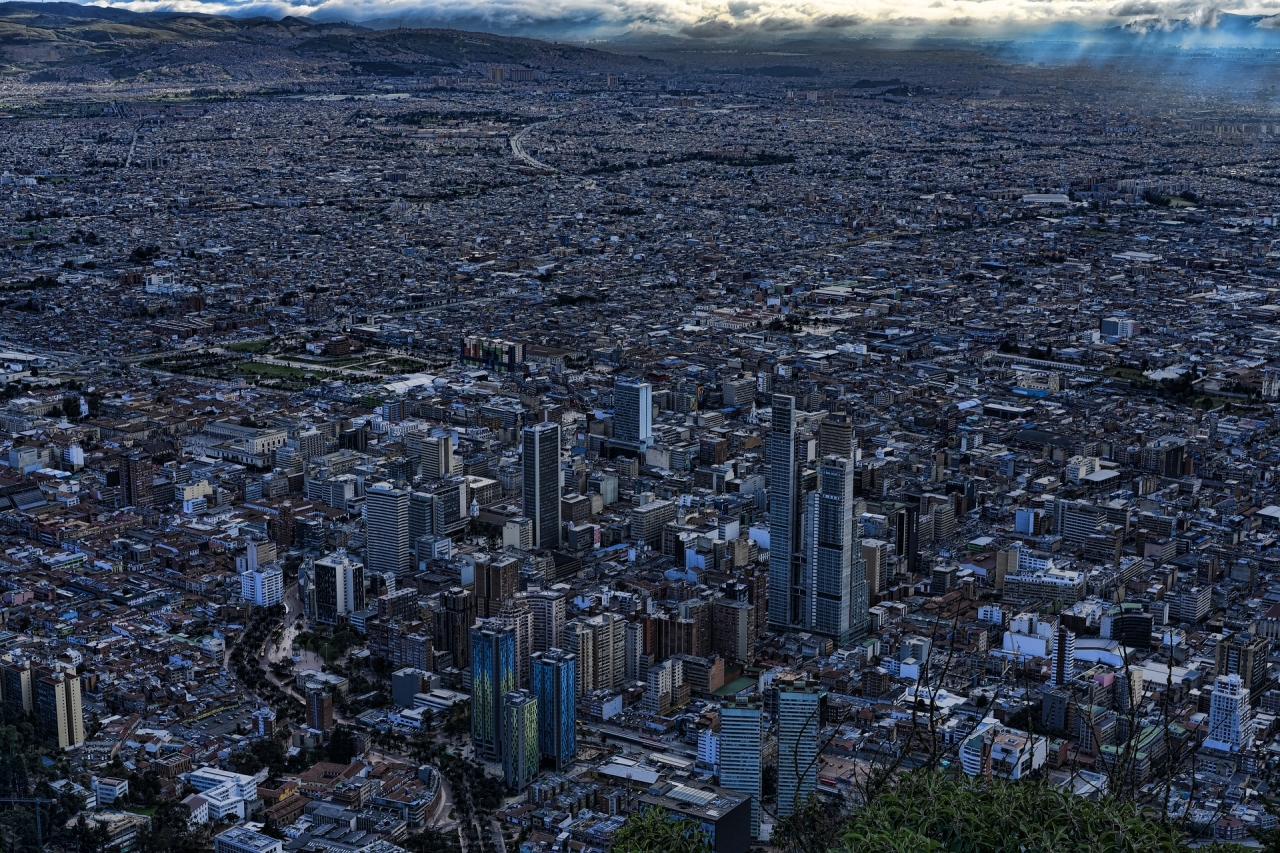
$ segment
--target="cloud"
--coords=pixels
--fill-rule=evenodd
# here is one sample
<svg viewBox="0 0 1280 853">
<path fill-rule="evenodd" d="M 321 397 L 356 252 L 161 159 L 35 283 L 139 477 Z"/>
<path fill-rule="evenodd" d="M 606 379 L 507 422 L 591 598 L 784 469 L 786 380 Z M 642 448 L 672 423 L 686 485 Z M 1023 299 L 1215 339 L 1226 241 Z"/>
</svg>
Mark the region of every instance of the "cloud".
<svg viewBox="0 0 1280 853">
<path fill-rule="evenodd" d="M 555 31 L 592 38 L 634 30 L 675 34 L 697 39 L 764 38 L 808 31 L 834 33 L 857 28 L 858 33 L 946 32 L 952 30 L 1031 28 L 1064 22 L 1125 27 L 1135 33 L 1199 32 L 1220 29 L 1224 13 L 1264 15 L 1253 31 L 1280 29 L 1275 0 L 1121 0 L 930 0 L 92 0 L 95 5 L 146 11 L 158 10 L 238 15 L 292 15 L 326 21 L 404 20 L 412 25 L 539 32 Z"/>
</svg>

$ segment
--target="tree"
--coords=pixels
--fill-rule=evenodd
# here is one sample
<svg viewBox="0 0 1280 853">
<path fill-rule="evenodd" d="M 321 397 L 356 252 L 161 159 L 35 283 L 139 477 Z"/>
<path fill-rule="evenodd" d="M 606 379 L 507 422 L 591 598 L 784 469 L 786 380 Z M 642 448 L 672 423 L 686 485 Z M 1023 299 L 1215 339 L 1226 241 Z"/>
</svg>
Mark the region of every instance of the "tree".
<svg viewBox="0 0 1280 853">
<path fill-rule="evenodd" d="M 616 836 L 610 849 L 612 853 L 711 853 L 710 837 L 699 824 L 686 818 L 674 816 L 663 807 L 643 808 L 631 815 Z"/>
<path fill-rule="evenodd" d="M 848 814 L 844 810 L 812 795 L 790 815 L 781 819 L 776 826 L 770 841 L 774 847 L 786 853 L 826 853 L 837 846 Z"/>
<path fill-rule="evenodd" d="M 1054 851 L 1058 853 L 1090 853 L 1094 851 L 1182 853 L 1190 850 L 1176 828 L 1142 813 L 1137 805 L 1110 797 L 1097 801 L 1074 796 L 1040 779 L 1011 781 L 957 778 L 940 771 L 916 771 L 902 774 L 876 799 L 875 807 L 855 810 L 845 823 L 839 850 L 849 853 L 868 850 L 913 853 L 920 851 L 964 850 L 968 853 L 1020 853 L 1024 851 Z M 1219 851 L 1244 848 L 1217 847 Z"/>
</svg>

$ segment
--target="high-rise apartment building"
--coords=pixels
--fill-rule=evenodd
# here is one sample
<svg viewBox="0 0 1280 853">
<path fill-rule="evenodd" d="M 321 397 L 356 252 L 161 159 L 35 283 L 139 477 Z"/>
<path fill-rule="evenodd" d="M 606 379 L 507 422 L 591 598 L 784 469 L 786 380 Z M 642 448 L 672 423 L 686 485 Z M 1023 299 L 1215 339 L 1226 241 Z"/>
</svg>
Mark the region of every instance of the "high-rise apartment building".
<svg viewBox="0 0 1280 853">
<path fill-rule="evenodd" d="M 719 755 L 719 778 L 720 786 L 751 797 L 751 838 L 759 838 L 760 804 L 762 784 L 763 705 L 758 699 L 743 701 L 725 701 L 720 710 Z"/>
<path fill-rule="evenodd" d="M 560 543 L 561 510 L 560 461 L 560 426 L 554 423 L 540 423 L 524 428 L 522 435 L 523 492 L 522 497 L 523 514 L 533 521 L 533 543 L 536 548 L 555 549 Z"/>
<path fill-rule="evenodd" d="M 1271 642 L 1267 637 L 1246 632 L 1241 632 L 1225 638 L 1218 643 L 1215 652 L 1215 676 L 1235 674 L 1240 676 L 1244 690 L 1251 696 L 1255 696 L 1270 683 L 1268 660 Z"/>
<path fill-rule="evenodd" d="M 517 686 L 522 689 L 528 689 L 530 682 L 530 664 L 532 652 L 533 614 L 526 601 L 522 599 L 508 599 L 500 610 L 493 616 L 501 623 L 515 631 L 516 646 Z"/>
<path fill-rule="evenodd" d="M 569 652 L 554 648 L 544 652 L 535 653 L 532 660 L 532 684 L 533 692 L 538 701 L 538 747 L 542 760 L 558 772 L 562 771 L 576 759 L 576 657 Z"/>
<path fill-rule="evenodd" d="M 472 745 L 477 755 L 488 761 L 501 761 L 503 756 L 503 697 L 516 689 L 517 672 L 515 630 L 495 620 L 481 620 L 471 629 L 472 697 Z"/>
<path fill-rule="evenodd" d="M 334 717 L 333 698 L 331 694 L 324 690 L 310 690 L 307 695 L 307 725 L 311 728 L 321 731 L 327 731 L 334 727 Z"/>
<path fill-rule="evenodd" d="M 41 675 L 34 681 L 35 707 L 40 726 L 52 735 L 61 749 L 69 749 L 84 742 L 85 738 L 79 677 L 57 671 Z"/>
<path fill-rule="evenodd" d="M 582 618 L 567 623 L 563 629 L 561 647 L 573 655 L 576 665 L 575 687 L 579 696 L 596 690 L 595 634 Z"/>
<path fill-rule="evenodd" d="M 787 817 L 810 796 L 816 788 L 819 749 L 818 738 L 825 695 L 819 685 L 797 681 L 779 687 L 777 720 L 778 724 L 778 764 L 777 813 L 779 817 Z"/>
<path fill-rule="evenodd" d="M 392 574 L 399 578 L 410 574 L 414 567 L 411 546 L 409 518 L 410 494 L 409 490 L 396 488 L 388 483 L 378 483 L 367 489 L 365 504 L 366 538 L 366 566 L 369 572 L 380 574 Z"/>
<path fill-rule="evenodd" d="M 541 652 L 560 646 L 566 615 L 566 594 L 556 590 L 541 590 L 528 593 L 525 598 L 533 615 L 532 651 Z"/>
</svg>

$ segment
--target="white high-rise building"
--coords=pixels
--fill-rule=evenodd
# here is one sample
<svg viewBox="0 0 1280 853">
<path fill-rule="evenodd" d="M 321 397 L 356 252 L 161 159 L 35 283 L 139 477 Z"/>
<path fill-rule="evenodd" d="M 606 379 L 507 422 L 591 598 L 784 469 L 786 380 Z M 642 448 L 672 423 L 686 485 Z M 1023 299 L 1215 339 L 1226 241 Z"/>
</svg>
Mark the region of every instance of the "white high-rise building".
<svg viewBox="0 0 1280 853">
<path fill-rule="evenodd" d="M 1217 677 L 1212 691 L 1209 719 L 1209 729 L 1204 746 L 1226 752 L 1239 752 L 1251 743 L 1253 735 L 1253 722 L 1248 693 L 1240 676 L 1235 673 Z"/>
<path fill-rule="evenodd" d="M 720 786 L 751 797 L 751 834 L 753 839 L 759 838 L 760 799 L 762 792 L 763 707 L 760 701 L 744 701 L 725 701 L 720 711 L 719 756 L 719 772 Z"/>
<path fill-rule="evenodd" d="M 408 575 L 413 569 L 409 519 L 410 491 L 403 489 L 398 489 L 386 482 L 376 484 L 367 490 L 365 505 L 366 539 L 366 567 L 371 572 L 379 574 L 392 574 L 398 577 Z"/>
<path fill-rule="evenodd" d="M 314 617 L 317 621 L 328 624 L 336 624 L 356 612 L 365 608 L 365 567 L 358 561 L 351 558 L 344 549 L 315 561 L 312 566 L 310 583 L 314 588 L 315 604 Z"/>
<path fill-rule="evenodd" d="M 808 515 L 806 537 L 809 600 L 808 619 L 813 631 L 832 638 L 839 646 L 865 635 L 869 622 L 869 594 L 865 567 L 857 538 L 858 526 L 853 516 L 855 465 L 848 457 L 826 456 L 819 469 L 819 489 L 811 494 L 806 504 Z"/>
<path fill-rule="evenodd" d="M 273 563 L 268 564 L 240 573 L 240 594 L 244 600 L 257 607 L 269 607 L 283 602 L 283 574 L 279 566 Z"/>
</svg>

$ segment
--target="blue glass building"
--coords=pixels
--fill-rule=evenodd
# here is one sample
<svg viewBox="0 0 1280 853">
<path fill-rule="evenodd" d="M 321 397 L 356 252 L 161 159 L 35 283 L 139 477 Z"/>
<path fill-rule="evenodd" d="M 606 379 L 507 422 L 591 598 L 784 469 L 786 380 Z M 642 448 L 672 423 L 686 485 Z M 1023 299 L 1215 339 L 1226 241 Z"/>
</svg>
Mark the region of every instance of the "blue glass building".
<svg viewBox="0 0 1280 853">
<path fill-rule="evenodd" d="M 503 696 L 517 689 L 516 644 L 516 630 L 495 620 L 479 620 L 471 630 L 472 662 L 472 743 L 477 756 L 489 761 L 501 761 L 503 757 Z"/>
<path fill-rule="evenodd" d="M 538 749 L 544 763 L 560 772 L 576 759 L 576 655 L 560 649 L 553 649 L 533 655 L 531 678 L 533 689 L 538 705 Z"/>
</svg>

